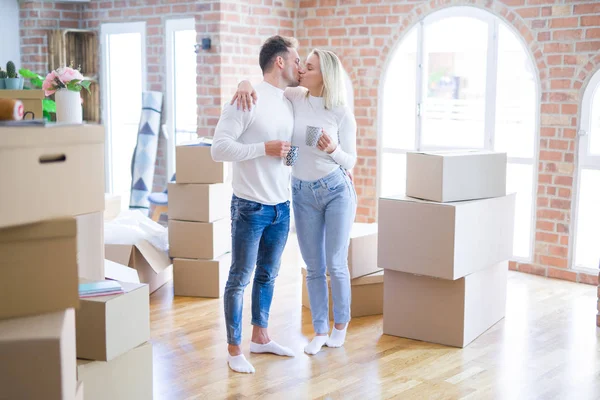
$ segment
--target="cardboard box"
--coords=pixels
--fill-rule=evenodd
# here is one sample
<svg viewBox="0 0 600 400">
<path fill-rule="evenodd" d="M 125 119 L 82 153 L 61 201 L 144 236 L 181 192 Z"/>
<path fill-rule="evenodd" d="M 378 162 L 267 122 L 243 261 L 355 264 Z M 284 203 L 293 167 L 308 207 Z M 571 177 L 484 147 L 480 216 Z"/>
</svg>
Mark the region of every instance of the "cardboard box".
<svg viewBox="0 0 600 400">
<path fill-rule="evenodd" d="M 231 253 L 227 253 L 215 260 L 199 260 L 176 258 L 173 260 L 174 288 L 174 295 L 179 296 L 189 296 L 198 297 L 219 298 L 223 296 L 226 282 L 231 264 Z"/>
<path fill-rule="evenodd" d="M 357 278 L 363 276 L 368 275 L 381 270 L 377 264 L 377 245 L 378 231 L 377 224 L 354 223 L 351 231 L 348 255 L 348 266 L 351 279 Z"/>
<path fill-rule="evenodd" d="M 78 274 L 80 278 L 86 278 L 92 280 L 104 280 L 105 276 L 104 265 L 104 225 L 103 212 L 98 212 L 94 213 L 76 216 L 77 226 L 77 252 Z"/>
<path fill-rule="evenodd" d="M 406 195 L 412 197 L 439 202 L 446 202 L 506 196 L 507 154 L 478 150 L 471 151 L 412 152 L 407 152 L 406 191 Z"/>
<path fill-rule="evenodd" d="M 505 316 L 508 262 L 501 262 L 489 268 L 483 269 L 455 281 L 434 278 L 387 270 L 384 279 L 384 304 L 383 333 L 385 334 L 458 347 L 465 347 Z"/>
<path fill-rule="evenodd" d="M 109 361 L 149 340 L 150 336 L 149 309 L 149 293 L 148 286 L 144 284 L 134 284 L 121 282 L 125 293 L 116 295 L 82 298 L 80 307 L 76 314 L 77 342 L 77 358 L 93 360 Z"/>
<path fill-rule="evenodd" d="M 153 396 L 153 362 L 152 347 L 151 343 L 146 343 L 108 362 L 100 361 L 77 360 L 77 376 L 84 384 L 84 400 L 151 400 Z"/>
<path fill-rule="evenodd" d="M 109 260 L 135 269 L 138 273 L 140 282 L 148 284 L 150 293 L 152 293 L 161 287 L 173 277 L 171 260 L 168 255 L 152 246 L 147 240 L 141 240 L 134 245 L 105 244 L 105 257 Z"/>
<path fill-rule="evenodd" d="M 384 270 L 378 272 L 351 280 L 351 317 L 354 318 L 373 315 L 379 315 L 383 313 L 383 284 Z M 302 272 L 302 305 L 310 310 L 310 304 L 306 282 L 306 274 L 307 272 L 305 268 L 301 268 Z M 327 275 L 327 279 L 329 294 L 329 319 L 333 321 L 333 305 L 331 291 L 330 277 Z"/>
<path fill-rule="evenodd" d="M 381 268 L 453 280 L 466 276 L 480 269 L 486 268 L 512 257 L 514 226 L 515 194 L 502 197 L 453 203 L 437 203 L 423 201 L 407 197 L 401 198 L 380 198 L 378 214 L 379 224 L 378 251 L 378 263 Z"/>
<path fill-rule="evenodd" d="M 219 184 L 192 184 L 170 183 L 168 187 L 168 213 L 169 219 L 200 222 L 211 222 L 229 217 L 232 194 L 232 188 L 229 183 Z"/>
<path fill-rule="evenodd" d="M 29 317 L 11 319 L 0 322 L 0 399 L 33 399 L 56 400 L 71 400 L 75 398 L 76 392 L 75 315 L 73 308 L 58 312 Z"/>
<path fill-rule="evenodd" d="M 104 259 L 105 278 L 107 279 L 131 283 L 140 283 L 138 271 L 134 269 L 112 261 Z"/>
<path fill-rule="evenodd" d="M 74 218 L 64 218 L 15 227 L 0 229 L 0 305 L 0 319 L 40 314 L 78 307 L 79 303 L 77 262 L 76 223 Z"/>
<path fill-rule="evenodd" d="M 170 256 L 176 258 L 203 259 L 211 260 L 217 258 L 226 253 L 231 251 L 231 223 L 230 219 L 224 219 L 209 223 L 181 221 L 170 219 L 168 224 L 169 238 Z"/>
<path fill-rule="evenodd" d="M 84 386 L 83 382 L 78 382 L 76 391 L 75 400 L 84 400 Z"/>
<path fill-rule="evenodd" d="M 176 183 L 196 183 L 205 184 L 230 182 L 232 177 L 231 168 L 231 163 L 216 162 L 212 159 L 210 146 L 194 145 L 180 145 L 176 147 Z"/>
<path fill-rule="evenodd" d="M 40 89 L 24 90 L 10 90 L 4 89 L 0 91 L 0 99 L 4 98 L 21 100 L 23 104 L 25 113 L 32 113 L 33 115 L 28 114 L 23 117 L 27 120 L 34 119 L 43 119 L 43 101 L 45 97 L 44 91 Z"/>
<path fill-rule="evenodd" d="M 13 226 L 50 219 L 91 213 L 104 210 L 104 128 L 100 125 L 76 125 L 62 126 L 58 124 L 45 127 L 0 127 L 0 180 L 3 194 L 0 198 L 0 227 Z"/>
</svg>

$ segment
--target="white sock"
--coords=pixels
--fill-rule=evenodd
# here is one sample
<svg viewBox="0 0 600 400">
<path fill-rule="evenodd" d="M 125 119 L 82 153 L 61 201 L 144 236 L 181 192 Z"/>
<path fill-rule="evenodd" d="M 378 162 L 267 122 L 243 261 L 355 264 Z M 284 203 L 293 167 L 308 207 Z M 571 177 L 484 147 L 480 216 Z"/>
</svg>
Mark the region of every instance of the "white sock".
<svg viewBox="0 0 600 400">
<path fill-rule="evenodd" d="M 235 356 L 228 355 L 228 364 L 230 368 L 234 371 L 242 373 L 255 373 L 255 368 L 248 362 L 243 354 Z"/>
<path fill-rule="evenodd" d="M 312 340 L 304 349 L 305 353 L 312 355 L 317 354 L 321 349 L 324 344 L 328 341 L 329 337 L 326 335 L 316 335 Z"/>
<path fill-rule="evenodd" d="M 280 345 L 272 340 L 268 343 L 264 344 L 260 344 L 252 342 L 250 344 L 250 351 L 253 353 L 271 353 L 282 356 L 294 357 L 295 355 L 293 351 L 289 348 Z"/>
<path fill-rule="evenodd" d="M 348 325 L 346 324 L 345 328 L 343 330 L 339 330 L 334 327 L 333 329 L 330 337 L 326 344 L 329 347 L 340 347 L 344 345 Z"/>
</svg>

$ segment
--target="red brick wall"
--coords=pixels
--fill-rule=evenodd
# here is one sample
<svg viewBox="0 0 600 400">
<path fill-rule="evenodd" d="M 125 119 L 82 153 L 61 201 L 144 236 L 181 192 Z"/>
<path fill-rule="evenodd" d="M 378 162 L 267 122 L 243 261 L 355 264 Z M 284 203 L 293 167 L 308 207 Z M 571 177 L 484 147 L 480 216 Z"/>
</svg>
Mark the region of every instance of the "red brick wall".
<svg viewBox="0 0 600 400">
<path fill-rule="evenodd" d="M 20 2 L 20 33 L 21 55 L 21 67 L 26 68 L 43 75 L 48 72 L 48 48 L 47 31 L 53 29 L 80 28 L 80 23 L 82 16 L 82 5 L 74 3 L 32 2 Z"/>
<path fill-rule="evenodd" d="M 600 1 L 552 0 L 300 0 L 297 23 L 296 34 L 304 48 L 321 47 L 330 48 L 338 53 L 353 82 L 355 90 L 355 111 L 359 127 L 358 138 L 359 165 L 355 169 L 357 189 L 360 195 L 358 217 L 361 221 L 374 221 L 376 217 L 376 201 L 375 184 L 377 173 L 377 104 L 379 80 L 392 48 L 412 26 L 426 15 L 451 5 L 469 5 L 487 10 L 514 27 L 524 39 L 537 66 L 541 83 L 541 128 L 539 138 L 539 173 L 534 258 L 532 264 L 512 263 L 510 268 L 541 275 L 588 283 L 596 283 L 599 276 L 579 273 L 569 268 L 569 246 L 572 236 L 570 229 L 574 184 L 576 137 L 580 104 L 585 84 L 600 64 Z"/>
<path fill-rule="evenodd" d="M 209 51 L 201 51 L 198 55 L 198 99 L 199 135 L 212 135 L 220 114 L 222 104 L 231 98 L 239 81 L 245 78 L 260 79 L 261 73 L 258 63 L 259 48 L 266 38 L 275 34 L 293 36 L 296 13 L 296 2 L 292 0 L 223 0 L 203 2 L 197 6 L 196 27 L 199 43 L 202 37 L 211 36 L 213 48 Z"/>
</svg>

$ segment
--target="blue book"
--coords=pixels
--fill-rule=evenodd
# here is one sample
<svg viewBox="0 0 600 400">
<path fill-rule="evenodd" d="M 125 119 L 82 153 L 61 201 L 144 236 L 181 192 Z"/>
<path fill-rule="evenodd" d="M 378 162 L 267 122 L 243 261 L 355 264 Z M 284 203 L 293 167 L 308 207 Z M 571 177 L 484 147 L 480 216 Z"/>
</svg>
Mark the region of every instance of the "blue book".
<svg viewBox="0 0 600 400">
<path fill-rule="evenodd" d="M 79 297 L 88 297 L 104 295 L 109 295 L 123 293 L 123 289 L 120 283 L 116 281 L 107 280 L 107 281 L 92 282 L 79 284 Z"/>
</svg>

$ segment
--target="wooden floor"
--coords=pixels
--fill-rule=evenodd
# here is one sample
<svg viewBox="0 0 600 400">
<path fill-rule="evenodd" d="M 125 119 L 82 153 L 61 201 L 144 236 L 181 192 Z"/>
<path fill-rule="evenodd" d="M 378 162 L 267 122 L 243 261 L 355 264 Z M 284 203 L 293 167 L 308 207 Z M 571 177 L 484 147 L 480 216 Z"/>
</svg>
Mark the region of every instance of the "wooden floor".
<svg viewBox="0 0 600 400">
<path fill-rule="evenodd" d="M 382 316 L 356 318 L 351 322 L 345 347 L 337 349 L 326 348 L 315 356 L 307 356 L 302 350 L 313 334 L 309 311 L 301 307 L 301 285 L 300 262 L 295 236 L 291 236 L 276 286 L 270 321 L 270 334 L 274 339 L 296 351 L 296 358 L 248 354 L 250 290 L 246 290 L 243 344 L 246 356 L 256 368 L 256 374 L 244 375 L 231 372 L 226 363 L 226 346 L 222 299 L 173 298 L 171 282 L 151 296 L 151 324 L 154 349 L 154 399 L 163 400 L 246 398 L 299 399 L 329 398 L 334 399 L 377 399 L 384 398 L 419 399 L 600 399 L 600 331 L 595 324 L 597 291 L 594 287 L 514 272 L 509 273 L 507 316 L 464 350 L 389 336 L 382 334 Z"/>
</svg>

